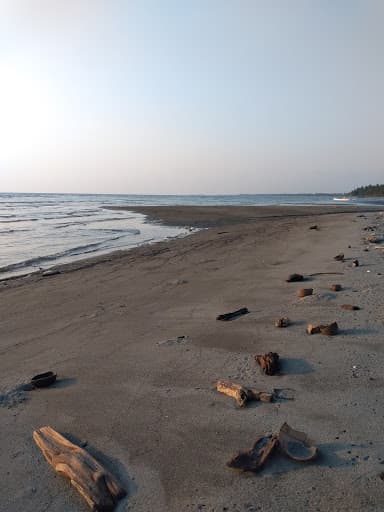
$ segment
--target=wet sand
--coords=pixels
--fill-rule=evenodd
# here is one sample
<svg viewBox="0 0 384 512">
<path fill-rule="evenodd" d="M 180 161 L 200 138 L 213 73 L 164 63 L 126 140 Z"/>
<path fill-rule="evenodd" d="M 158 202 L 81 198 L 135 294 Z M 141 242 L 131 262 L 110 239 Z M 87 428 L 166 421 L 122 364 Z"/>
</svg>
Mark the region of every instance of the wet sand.
<svg viewBox="0 0 384 512">
<path fill-rule="evenodd" d="M 383 291 L 384 265 L 383 250 L 362 243 L 364 225 L 378 225 L 377 233 L 384 232 L 384 218 L 380 213 L 337 213 L 326 208 L 250 208 L 134 207 L 154 220 L 181 225 L 211 226 L 185 238 L 166 241 L 63 268 L 63 274 L 47 277 L 37 276 L 0 283 L 1 356 L 0 404 L 6 405 L 5 391 L 11 392 L 7 407 L 0 407 L 2 481 L 0 511 L 86 511 L 88 507 L 69 482 L 54 473 L 31 438 L 33 429 L 46 425 L 88 443 L 87 447 L 125 485 L 130 495 L 116 510 L 233 512 L 254 511 L 379 511 L 384 509 L 383 482 L 378 475 L 384 470 L 383 415 Z M 240 474 L 225 465 L 237 451 L 250 448 L 260 434 L 277 431 L 283 422 L 307 433 L 319 448 L 319 458 L 311 463 L 296 463 L 277 454 L 258 475 Z M 290 388 L 295 400 L 255 404 L 239 410 L 232 399 L 214 391 L 217 379 L 229 379 L 261 389 Z M 33 374 L 55 369 L 59 380 L 53 387 L 23 393 L 14 389 Z M 259 373 L 253 354 L 277 351 L 282 359 L 282 375 L 270 377 Z M 343 274 L 311 276 L 305 286 L 314 288 L 314 296 L 298 299 L 295 293 L 301 283 L 285 283 L 288 274 L 297 273 L 339 272 Z M 337 319 L 341 332 L 335 337 L 305 334 L 306 323 L 327 323 Z M 246 306 L 251 313 L 230 322 L 216 322 L 216 315 Z M 273 320 L 286 314 L 293 322 L 287 329 L 275 329 Z M 361 306 L 361 311 L 351 312 L 339 308 L 344 302 Z M 344 288 L 335 294 L 328 289 L 331 283 L 340 283 Z M 344 252 L 346 262 L 334 262 L 333 255 Z M 352 259 L 359 258 L 360 267 L 352 268 Z M 319 230 L 308 228 L 317 223 Z"/>
</svg>

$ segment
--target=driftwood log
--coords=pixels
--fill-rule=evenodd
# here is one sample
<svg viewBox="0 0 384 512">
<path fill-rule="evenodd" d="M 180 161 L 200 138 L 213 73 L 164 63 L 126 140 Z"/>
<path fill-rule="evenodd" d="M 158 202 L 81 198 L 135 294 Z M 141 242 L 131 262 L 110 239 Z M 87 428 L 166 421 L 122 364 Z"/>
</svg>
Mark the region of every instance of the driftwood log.
<svg viewBox="0 0 384 512">
<path fill-rule="evenodd" d="M 225 394 L 234 398 L 239 406 L 242 407 L 246 406 L 248 401 L 256 401 L 271 402 L 273 399 L 273 393 L 269 393 L 242 386 L 242 385 L 230 381 L 224 380 L 219 380 L 216 385 L 217 391 Z"/>
<path fill-rule="evenodd" d="M 112 511 L 115 507 L 118 501 L 126 495 L 126 491 L 121 487 L 110 473 L 85 450 L 74 444 L 50 427 L 46 426 L 38 429 L 33 432 L 33 437 L 46 459 L 53 467 L 57 472 L 62 473 L 70 479 L 71 483 L 84 498 L 88 504 L 91 510 L 97 512 Z"/>
</svg>

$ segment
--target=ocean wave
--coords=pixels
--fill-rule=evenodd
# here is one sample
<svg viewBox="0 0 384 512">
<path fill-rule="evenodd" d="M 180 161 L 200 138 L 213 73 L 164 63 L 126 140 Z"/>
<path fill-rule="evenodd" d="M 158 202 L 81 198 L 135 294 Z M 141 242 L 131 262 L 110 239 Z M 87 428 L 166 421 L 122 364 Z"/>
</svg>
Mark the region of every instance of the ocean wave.
<svg viewBox="0 0 384 512">
<path fill-rule="evenodd" d="M 29 229 L 0 229 L 0 234 L 7 234 L 18 233 L 32 231 Z"/>
<path fill-rule="evenodd" d="M 23 222 L 36 221 L 40 220 L 37 218 L 20 218 L 16 220 L 0 220 L 1 225 L 2 224 L 16 223 Z"/>
<path fill-rule="evenodd" d="M 89 253 L 104 249 L 108 249 L 108 242 L 112 242 L 117 240 L 126 236 L 126 234 L 122 234 L 122 235 L 105 239 L 101 241 L 78 246 L 56 253 L 42 256 L 38 256 L 4 266 L 0 268 L 0 274 L 2 273 L 9 272 L 29 267 L 37 267 L 46 263 L 65 258 Z"/>
</svg>

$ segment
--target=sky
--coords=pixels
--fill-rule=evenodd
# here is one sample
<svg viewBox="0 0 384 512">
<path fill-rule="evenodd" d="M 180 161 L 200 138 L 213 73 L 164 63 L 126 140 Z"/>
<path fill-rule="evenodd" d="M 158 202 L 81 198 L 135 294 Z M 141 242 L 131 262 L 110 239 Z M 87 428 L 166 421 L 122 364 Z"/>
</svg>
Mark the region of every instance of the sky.
<svg viewBox="0 0 384 512">
<path fill-rule="evenodd" d="M 384 1 L 369 0 L 65 0 L 0 0 L 0 192 L 43 192 L 189 194 L 344 192 L 362 184 L 384 182 L 384 29 Z"/>
</svg>

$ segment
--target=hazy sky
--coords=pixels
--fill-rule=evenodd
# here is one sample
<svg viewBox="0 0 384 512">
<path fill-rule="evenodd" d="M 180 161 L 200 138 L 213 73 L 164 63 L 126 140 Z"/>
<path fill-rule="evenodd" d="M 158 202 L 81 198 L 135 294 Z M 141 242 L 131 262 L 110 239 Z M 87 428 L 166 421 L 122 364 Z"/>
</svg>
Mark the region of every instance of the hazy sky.
<svg viewBox="0 0 384 512">
<path fill-rule="evenodd" d="M 346 191 L 360 184 L 384 182 L 384 0 L 0 0 L 0 191 L 139 193 L 264 193 Z"/>
</svg>

